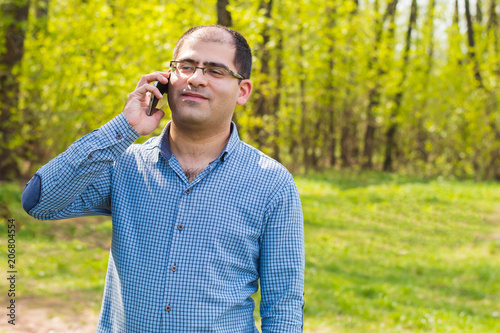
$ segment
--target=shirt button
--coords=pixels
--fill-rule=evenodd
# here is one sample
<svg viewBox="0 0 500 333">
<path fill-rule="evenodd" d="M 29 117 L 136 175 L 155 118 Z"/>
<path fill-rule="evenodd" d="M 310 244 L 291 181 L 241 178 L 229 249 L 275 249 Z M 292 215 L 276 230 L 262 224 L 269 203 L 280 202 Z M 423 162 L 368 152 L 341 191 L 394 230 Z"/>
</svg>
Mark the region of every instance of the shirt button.
<svg viewBox="0 0 500 333">
<path fill-rule="evenodd" d="M 89 159 L 92 159 L 93 157 L 92 153 L 91 155 L 90 153 L 88 156 Z"/>
<path fill-rule="evenodd" d="M 171 267 L 171 269 L 174 273 L 177 269 L 177 268 L 175 265 Z"/>
<path fill-rule="evenodd" d="M 182 224 L 179 224 L 178 226 L 178 230 L 182 231 L 183 229 L 184 228 Z"/>
<path fill-rule="evenodd" d="M 118 139 L 122 139 L 122 135 L 121 134 L 117 134 L 116 137 Z"/>
<path fill-rule="evenodd" d="M 191 193 L 191 189 L 188 188 L 185 192 L 188 194 Z"/>
<path fill-rule="evenodd" d="M 171 306 L 167 305 L 165 308 L 165 309 L 167 312 L 171 311 Z"/>
</svg>

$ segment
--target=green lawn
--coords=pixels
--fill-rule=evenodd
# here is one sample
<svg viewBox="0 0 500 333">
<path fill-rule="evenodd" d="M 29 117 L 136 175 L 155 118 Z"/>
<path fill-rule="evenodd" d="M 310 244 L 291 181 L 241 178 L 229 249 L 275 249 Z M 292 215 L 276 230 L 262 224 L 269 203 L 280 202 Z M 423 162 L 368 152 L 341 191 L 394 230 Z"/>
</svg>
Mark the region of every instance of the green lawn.
<svg viewBox="0 0 500 333">
<path fill-rule="evenodd" d="M 296 178 L 304 209 L 306 248 L 306 287 L 305 332 L 500 332 L 500 183 L 429 180 L 379 173 L 332 173 L 323 175 Z M 48 304 L 55 300 L 76 311 L 83 307 L 99 310 L 107 262 L 112 226 L 109 218 L 87 218 L 62 221 L 40 222 L 28 217 L 16 201 L 21 191 L 19 186 L 5 183 L 1 184 L 0 198 L 10 211 L 3 209 L 2 214 L 14 217 L 21 229 L 17 236 L 18 271 L 21 277 L 17 286 L 21 297 L 32 299 L 34 304 Z M 0 244 L 6 253 L 6 226 L 2 222 Z M 0 277 L 0 290 L 6 290 L 6 280 Z M 0 299 L 6 300 L 6 292 L 1 292 Z"/>
</svg>

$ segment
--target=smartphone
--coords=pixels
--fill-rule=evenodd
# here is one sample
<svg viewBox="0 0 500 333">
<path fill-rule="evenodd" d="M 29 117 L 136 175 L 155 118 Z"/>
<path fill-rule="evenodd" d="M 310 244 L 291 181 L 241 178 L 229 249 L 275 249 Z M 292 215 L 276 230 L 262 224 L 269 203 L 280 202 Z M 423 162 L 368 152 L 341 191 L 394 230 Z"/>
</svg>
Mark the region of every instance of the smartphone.
<svg viewBox="0 0 500 333">
<path fill-rule="evenodd" d="M 151 94 L 151 97 L 148 110 L 146 115 L 150 116 L 155 113 L 159 100 L 154 94 Z M 155 88 L 156 86 L 162 95 L 163 95 L 167 93 L 168 83 L 164 84 L 157 80 L 154 84 Z M 160 107 L 160 108 L 166 104 L 166 98 L 162 98 L 162 101 L 165 100 Z"/>
</svg>

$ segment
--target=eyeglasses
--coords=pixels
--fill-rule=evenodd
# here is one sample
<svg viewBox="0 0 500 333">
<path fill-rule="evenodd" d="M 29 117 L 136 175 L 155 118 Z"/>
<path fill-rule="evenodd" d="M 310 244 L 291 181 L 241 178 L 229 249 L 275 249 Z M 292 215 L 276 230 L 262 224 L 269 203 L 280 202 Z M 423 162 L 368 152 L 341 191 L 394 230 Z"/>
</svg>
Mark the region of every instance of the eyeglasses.
<svg viewBox="0 0 500 333">
<path fill-rule="evenodd" d="M 199 67 L 194 65 L 190 63 L 177 61 L 171 61 L 170 66 L 173 72 L 177 74 L 185 77 L 189 77 L 193 75 L 197 69 L 201 69 L 203 73 L 209 80 L 213 81 L 222 80 L 227 78 L 234 77 L 241 80 L 245 78 L 243 76 L 228 69 L 220 67 L 215 67 L 211 66 L 207 67 Z"/>
</svg>

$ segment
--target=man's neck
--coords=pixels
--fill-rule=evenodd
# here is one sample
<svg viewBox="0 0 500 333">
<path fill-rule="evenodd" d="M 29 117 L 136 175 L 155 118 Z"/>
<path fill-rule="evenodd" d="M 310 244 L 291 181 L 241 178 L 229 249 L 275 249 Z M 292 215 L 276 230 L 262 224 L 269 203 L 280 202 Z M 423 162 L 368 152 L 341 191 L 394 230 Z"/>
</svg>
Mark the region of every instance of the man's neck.
<svg viewBox="0 0 500 333">
<path fill-rule="evenodd" d="M 230 135 L 230 126 L 220 130 L 209 130 L 205 132 L 189 130 L 178 127 L 172 121 L 169 133 L 170 150 L 180 163 L 183 170 L 199 169 L 203 170 L 212 161 L 218 157 L 228 142 Z"/>
</svg>

